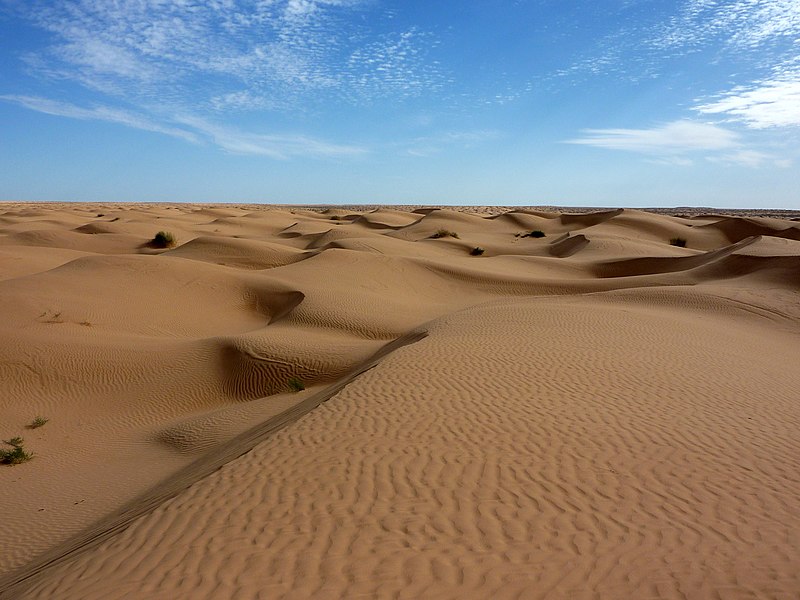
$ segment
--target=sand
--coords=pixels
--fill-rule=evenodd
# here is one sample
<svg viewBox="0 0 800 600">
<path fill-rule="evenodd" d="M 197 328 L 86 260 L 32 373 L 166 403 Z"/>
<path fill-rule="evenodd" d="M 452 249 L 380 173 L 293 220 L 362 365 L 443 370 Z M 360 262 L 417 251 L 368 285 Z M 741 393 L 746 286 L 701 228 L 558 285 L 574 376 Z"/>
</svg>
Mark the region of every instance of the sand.
<svg viewBox="0 0 800 600">
<path fill-rule="evenodd" d="M 0 528 L 0 599 L 435 598 L 798 598 L 800 594 L 800 224 L 790 215 L 659 214 L 629 209 L 584 213 L 549 210 L 396 208 L 1 203 L 0 213 L 0 439 L 22 436 L 33 460 L 0 468 L 4 507 Z M 175 234 L 177 246 L 157 249 L 149 242 L 160 229 Z M 28 428 L 37 415 L 49 419 L 42 427 Z"/>
</svg>

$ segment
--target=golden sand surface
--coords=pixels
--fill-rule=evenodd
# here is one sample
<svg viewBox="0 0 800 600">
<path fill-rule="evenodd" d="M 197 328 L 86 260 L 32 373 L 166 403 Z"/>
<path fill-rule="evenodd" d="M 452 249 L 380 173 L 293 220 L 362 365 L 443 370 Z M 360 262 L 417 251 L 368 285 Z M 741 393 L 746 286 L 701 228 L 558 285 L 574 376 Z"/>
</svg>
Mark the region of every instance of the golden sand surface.
<svg viewBox="0 0 800 600">
<path fill-rule="evenodd" d="M 0 528 L 0 599 L 494 598 L 636 599 L 653 598 L 799 598 L 800 592 L 800 220 L 790 211 L 712 213 L 710 209 L 588 211 L 502 207 L 305 207 L 248 205 L 7 203 L 0 205 L 0 440 L 21 436 L 33 460 L 0 469 L 4 505 Z M 151 241 L 159 230 L 174 234 L 175 246 L 158 249 Z"/>
</svg>

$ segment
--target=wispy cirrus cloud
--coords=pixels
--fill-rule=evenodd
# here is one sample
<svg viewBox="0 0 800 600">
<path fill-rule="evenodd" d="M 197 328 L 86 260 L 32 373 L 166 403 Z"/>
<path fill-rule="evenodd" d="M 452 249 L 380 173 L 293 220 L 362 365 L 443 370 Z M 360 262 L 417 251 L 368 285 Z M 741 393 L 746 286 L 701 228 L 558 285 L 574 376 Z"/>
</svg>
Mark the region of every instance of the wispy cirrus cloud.
<svg viewBox="0 0 800 600">
<path fill-rule="evenodd" d="M 724 153 L 717 156 L 712 156 L 706 157 L 709 161 L 721 164 L 751 168 L 758 168 L 768 165 L 784 168 L 789 168 L 793 162 L 789 159 L 776 157 L 774 154 L 751 150 L 740 150 L 732 153 Z"/>
<path fill-rule="evenodd" d="M 771 71 L 797 58 L 797 44 L 800 39 L 800 2 L 792 0 L 685 0 L 669 4 L 664 10 L 649 6 L 649 2 L 628 2 L 619 9 L 619 20 L 623 25 L 600 36 L 591 50 L 575 60 L 568 66 L 557 71 L 556 75 L 573 79 L 602 76 L 612 76 L 632 83 L 675 75 L 676 61 L 701 52 L 707 66 L 722 65 L 734 72 L 725 76 L 735 78 L 739 86 L 751 87 L 760 80 L 767 80 Z"/>
<path fill-rule="evenodd" d="M 800 39 L 800 3 L 796 0 L 734 0 L 727 2 L 708 0 L 691 0 L 650 43 L 657 48 L 690 52 L 715 44 L 719 52 L 749 60 L 763 76 L 734 75 L 739 81 L 728 89 L 698 102 L 693 110 L 705 115 L 718 115 L 729 121 L 739 121 L 751 128 L 760 129 L 800 125 L 800 63 L 797 44 Z"/>
<path fill-rule="evenodd" d="M 131 128 L 160 133 L 194 143 L 210 142 L 227 152 L 235 154 L 266 156 L 275 159 L 285 159 L 297 156 L 328 158 L 348 157 L 367 153 L 367 149 L 359 146 L 335 144 L 309 136 L 284 134 L 280 135 L 243 131 L 239 129 L 209 122 L 199 117 L 186 116 L 172 118 L 173 125 L 165 125 L 140 114 L 106 106 L 81 107 L 68 103 L 38 97 L 7 95 L 0 95 L 0 100 L 12 102 L 38 112 L 75 119 L 101 121 L 119 124 Z"/>
<path fill-rule="evenodd" d="M 753 168 L 768 166 L 785 167 L 791 165 L 791 160 L 747 147 L 738 133 L 717 125 L 686 120 L 679 120 L 656 127 L 644 129 L 590 129 L 583 132 L 584 136 L 576 139 L 566 140 L 566 143 L 583 145 L 612 150 L 625 151 L 644 155 L 648 162 L 673 166 L 692 166 L 698 156 L 714 163 Z"/>
<path fill-rule="evenodd" d="M 199 117 L 178 117 L 179 122 L 192 128 L 208 137 L 217 145 L 226 151 L 234 154 L 257 155 L 278 159 L 285 159 L 297 156 L 306 156 L 330 158 L 358 156 L 367 153 L 367 149 L 359 146 L 335 144 L 309 136 L 264 134 L 244 131 L 231 127 L 210 123 Z"/>
<path fill-rule="evenodd" d="M 702 51 L 709 61 L 735 71 L 724 78 L 736 82 L 718 93 L 691 100 L 687 107 L 705 120 L 716 119 L 717 123 L 699 123 L 689 118 L 646 129 L 597 129 L 584 131 L 582 136 L 567 142 L 608 149 L 634 152 L 645 155 L 649 162 L 683 166 L 693 165 L 698 156 L 715 163 L 752 168 L 770 166 L 785 167 L 793 162 L 791 158 L 749 147 L 755 138 L 751 134 L 745 138 L 725 124 L 730 123 L 744 124 L 748 129 L 768 129 L 800 126 L 800 62 L 797 51 L 800 34 L 800 3 L 796 0 L 689 0 L 678 5 L 678 10 L 666 20 L 628 31 L 623 29 L 603 39 L 615 41 L 610 49 L 601 46 L 599 54 L 574 65 L 573 71 L 596 75 L 619 75 L 617 64 L 635 72 L 623 77 L 637 81 L 646 76 L 660 77 L 674 61 Z M 701 70 L 702 76 L 707 77 L 708 70 Z"/>
<path fill-rule="evenodd" d="M 337 104 L 356 105 L 375 101 L 402 100 L 438 89 L 446 79 L 427 55 L 436 40 L 431 34 L 414 27 L 372 32 L 353 12 L 371 9 L 372 0 L 212 0 L 208 2 L 165 2 L 161 0 L 116 0 L 110 3 L 93 0 L 66 0 L 59 2 L 33 0 L 12 5 L 25 20 L 49 34 L 47 44 L 22 56 L 30 71 L 51 84 L 48 93 L 64 82 L 77 82 L 97 98 L 90 108 L 33 95 L 7 94 L 4 99 L 36 111 L 77 119 L 106 121 L 181 138 L 188 141 L 207 140 L 229 152 L 255 154 L 275 158 L 299 156 L 353 156 L 365 152 L 360 146 L 322 141 L 314 136 L 252 133 L 224 124 L 231 113 L 279 113 L 294 115 Z"/>
<path fill-rule="evenodd" d="M 400 32 L 382 35 L 378 39 L 352 51 L 348 57 L 345 71 L 346 87 L 355 99 L 378 99 L 398 94 L 407 95 L 417 95 L 423 92 L 427 93 L 442 88 L 447 80 L 442 75 L 437 65 L 426 60 L 430 48 L 436 45 L 436 39 L 430 34 L 413 27 Z"/>
<path fill-rule="evenodd" d="M 457 147 L 462 149 L 471 148 L 486 142 L 500 138 L 502 134 L 496 130 L 466 130 L 464 131 L 448 131 L 416 138 L 407 146 L 406 151 L 409 155 L 420 157 L 429 157 L 440 153 L 449 148 Z"/>
<path fill-rule="evenodd" d="M 119 124 L 132 128 L 160 133 L 195 143 L 199 141 L 198 136 L 190 131 L 176 127 L 166 126 L 151 119 L 146 116 L 122 109 L 105 106 L 96 106 L 89 108 L 79 107 L 69 103 L 39 97 L 19 95 L 0 95 L 0 100 L 14 103 L 34 111 L 52 115 L 82 120 L 91 120 L 102 121 Z"/>
<path fill-rule="evenodd" d="M 783 40 L 792 43 L 800 31 L 800 4 L 795 0 L 736 0 L 724 2 L 713 0 L 691 0 L 683 5 L 679 12 L 666 23 L 657 28 L 657 33 L 649 40 L 653 47 L 693 49 L 714 41 L 722 40 L 725 45 L 740 51 Z"/>
<path fill-rule="evenodd" d="M 608 149 L 628 151 L 647 154 L 682 154 L 695 151 L 731 149 L 739 146 L 739 137 L 736 133 L 715 125 L 685 120 L 681 120 L 648 129 L 589 129 L 583 131 L 584 137 L 569 140 L 565 143 L 585 145 Z"/>
<path fill-rule="evenodd" d="M 254 105 L 295 106 L 297 97 L 316 98 L 323 92 L 332 97 L 349 101 L 369 99 L 375 94 L 402 97 L 429 90 L 444 78 L 435 63 L 425 59 L 435 41 L 430 34 L 413 28 L 386 33 L 377 38 L 356 20 L 349 17 L 353 11 L 369 9 L 368 0 L 216 0 L 208 3 L 166 2 L 159 0 L 121 0 L 99 3 L 93 0 L 76 0 L 53 3 L 36 0 L 18 6 L 26 19 L 51 35 L 52 44 L 27 56 L 30 67 L 48 76 L 75 80 L 89 88 L 134 99 L 166 100 L 187 105 L 244 110 Z M 262 103 L 225 101 L 236 88 L 251 98 L 264 98 Z"/>
</svg>

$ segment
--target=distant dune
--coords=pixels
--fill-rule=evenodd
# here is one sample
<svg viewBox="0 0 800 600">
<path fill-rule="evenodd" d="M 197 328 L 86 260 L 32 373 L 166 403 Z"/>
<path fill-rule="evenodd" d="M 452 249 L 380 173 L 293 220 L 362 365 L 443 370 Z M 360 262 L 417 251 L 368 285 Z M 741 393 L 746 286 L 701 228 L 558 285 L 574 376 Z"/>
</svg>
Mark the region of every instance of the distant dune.
<svg viewBox="0 0 800 600">
<path fill-rule="evenodd" d="M 331 207 L 0 203 L 0 437 L 33 454 L 31 461 L 0 467 L 4 503 L 0 529 L 0 599 L 491 598 L 639 599 L 648 598 L 798 598 L 800 585 L 800 222 L 792 212 L 714 214 L 710 209 L 563 211 L 547 208 Z M 171 234 L 174 244 L 153 242 L 158 231 Z"/>
</svg>

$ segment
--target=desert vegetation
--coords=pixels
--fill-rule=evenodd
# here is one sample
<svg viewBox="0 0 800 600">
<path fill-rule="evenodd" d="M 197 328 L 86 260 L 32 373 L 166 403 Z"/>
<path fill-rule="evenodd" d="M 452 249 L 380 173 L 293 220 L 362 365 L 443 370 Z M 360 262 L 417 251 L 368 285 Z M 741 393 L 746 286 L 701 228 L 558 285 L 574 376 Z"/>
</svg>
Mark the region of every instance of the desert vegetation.
<svg viewBox="0 0 800 600">
<path fill-rule="evenodd" d="M 295 377 L 291 377 L 288 381 L 288 385 L 289 389 L 293 392 L 299 392 L 305 390 L 305 385 L 299 378 Z"/>
<path fill-rule="evenodd" d="M 19 464 L 27 461 L 34 457 L 32 453 L 27 451 L 23 448 L 24 442 L 23 438 L 19 437 L 15 437 L 8 440 L 3 440 L 4 444 L 11 448 L 0 448 L 0 464 L 13 465 Z"/>
<path fill-rule="evenodd" d="M 516 237 L 520 237 L 524 238 L 528 237 L 535 238 L 542 238 L 547 236 L 543 231 L 539 230 L 533 230 L 526 233 L 520 233 L 516 234 Z"/>
<path fill-rule="evenodd" d="M 46 418 L 41 416 L 36 416 L 34 420 L 26 426 L 29 429 L 36 429 L 41 427 L 45 425 L 48 421 L 50 420 Z"/>
<path fill-rule="evenodd" d="M 431 239 L 438 239 L 448 237 L 459 239 L 459 234 L 453 231 L 445 229 L 440 229 L 430 236 Z"/>
<path fill-rule="evenodd" d="M 176 238 L 171 232 L 165 231 L 159 231 L 150 242 L 151 247 L 156 248 L 170 248 L 175 246 L 177 242 Z"/>
</svg>

